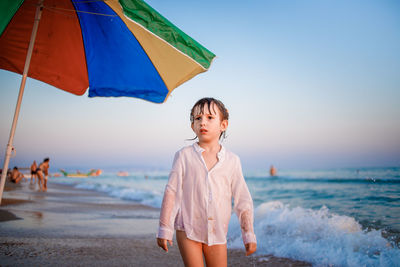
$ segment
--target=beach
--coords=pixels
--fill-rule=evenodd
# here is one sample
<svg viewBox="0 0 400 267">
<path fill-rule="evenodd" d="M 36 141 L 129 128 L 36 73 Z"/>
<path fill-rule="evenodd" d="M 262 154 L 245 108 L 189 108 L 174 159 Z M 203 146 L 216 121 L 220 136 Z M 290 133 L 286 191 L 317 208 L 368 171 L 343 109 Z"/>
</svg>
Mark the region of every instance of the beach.
<svg viewBox="0 0 400 267">
<path fill-rule="evenodd" d="M 172 248 L 166 253 L 156 246 L 155 237 L 158 225 L 159 208 L 111 197 L 104 193 L 76 188 L 70 185 L 56 184 L 50 180 L 48 192 L 41 192 L 31 186 L 29 181 L 23 181 L 19 184 L 12 184 L 7 181 L 0 210 L 0 266 L 145 266 L 183 266 L 181 258 L 175 240 Z M 309 263 L 290 259 L 258 254 L 250 257 L 244 256 L 244 250 L 228 249 L 228 266 L 310 266 Z"/>
</svg>

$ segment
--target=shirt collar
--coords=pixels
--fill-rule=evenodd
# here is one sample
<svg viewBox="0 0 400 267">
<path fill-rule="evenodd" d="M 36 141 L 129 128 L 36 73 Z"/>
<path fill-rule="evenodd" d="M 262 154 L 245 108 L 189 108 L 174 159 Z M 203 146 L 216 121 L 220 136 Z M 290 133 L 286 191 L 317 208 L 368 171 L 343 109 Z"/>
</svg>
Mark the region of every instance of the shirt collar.
<svg viewBox="0 0 400 267">
<path fill-rule="evenodd" d="M 219 152 L 218 151 L 217 156 L 220 162 L 221 161 L 225 158 L 225 156 L 226 150 L 224 146 L 221 143 L 221 148 Z M 199 145 L 196 141 L 193 145 L 194 148 L 196 152 L 200 155 L 205 151 L 205 149 L 199 146 Z"/>
</svg>

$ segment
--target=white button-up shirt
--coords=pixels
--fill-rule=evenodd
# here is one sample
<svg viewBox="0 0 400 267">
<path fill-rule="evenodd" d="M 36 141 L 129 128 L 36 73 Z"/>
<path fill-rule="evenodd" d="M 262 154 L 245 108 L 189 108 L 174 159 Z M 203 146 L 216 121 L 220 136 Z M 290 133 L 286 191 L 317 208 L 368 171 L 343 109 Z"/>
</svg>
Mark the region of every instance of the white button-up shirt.
<svg viewBox="0 0 400 267">
<path fill-rule="evenodd" d="M 217 155 L 219 161 L 209 172 L 202 156 L 203 149 L 196 142 L 194 144 L 183 148 L 175 154 L 173 165 L 165 191 L 160 216 L 160 224 L 157 238 L 172 240 L 174 229 L 185 231 L 188 238 L 195 241 L 204 243 L 208 245 L 225 244 L 229 221 L 231 216 L 232 198 L 234 199 L 234 209 L 239 219 L 244 244 L 251 243 L 257 243 L 253 228 L 253 202 L 243 176 L 239 157 L 223 147 Z"/>
</svg>

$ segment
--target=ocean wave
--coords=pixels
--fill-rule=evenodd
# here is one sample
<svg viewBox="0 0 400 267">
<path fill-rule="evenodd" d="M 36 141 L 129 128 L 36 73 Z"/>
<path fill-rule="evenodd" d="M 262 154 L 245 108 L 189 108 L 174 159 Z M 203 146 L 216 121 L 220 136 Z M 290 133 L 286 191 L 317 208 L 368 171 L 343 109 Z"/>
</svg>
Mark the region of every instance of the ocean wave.
<svg viewBox="0 0 400 267">
<path fill-rule="evenodd" d="M 316 266 L 400 266 L 400 250 L 396 245 L 383 237 L 380 230 L 367 231 L 352 217 L 335 214 L 325 207 L 318 210 L 306 209 L 299 207 L 292 208 L 278 201 L 262 203 L 255 209 L 255 232 L 257 237 L 259 254 L 270 254 L 280 257 L 286 257 L 309 262 Z M 228 234 L 229 246 L 236 248 L 243 248 L 240 231 L 240 227 L 236 216 L 232 216 Z"/>
<path fill-rule="evenodd" d="M 160 208 L 162 201 L 162 196 L 159 191 L 130 188 L 119 186 L 114 186 L 109 184 L 97 183 L 78 183 L 75 187 L 80 189 L 93 190 L 99 192 L 105 193 L 112 197 L 121 199 L 125 200 L 134 201 L 141 204 L 153 207 Z"/>
<path fill-rule="evenodd" d="M 315 203 L 327 194 L 330 198 L 319 203 L 326 204 L 331 207 L 335 200 L 343 191 L 342 183 L 332 194 L 322 193 L 325 186 L 317 188 L 311 183 L 299 188 L 299 184 L 295 182 L 297 178 L 279 178 L 272 179 L 288 179 L 281 183 L 289 187 L 274 187 L 269 183 L 258 183 L 265 179 L 253 178 L 248 181 L 249 188 L 258 188 L 253 193 L 254 203 L 260 203 L 255 210 L 255 221 L 254 225 L 258 243 L 258 253 L 264 255 L 274 255 L 280 257 L 287 257 L 309 262 L 316 266 L 400 266 L 400 251 L 398 245 L 398 232 L 394 233 L 397 237 L 391 241 L 389 237 L 384 238 L 386 229 L 375 223 L 370 228 L 367 223 L 362 226 L 354 217 L 336 214 L 352 214 L 350 208 L 333 211 L 324 206 L 319 209 L 309 209 L 294 206 L 298 199 L 304 207 L 313 207 L 313 205 L 305 206 L 309 203 Z M 130 177 L 120 178 L 113 176 L 104 176 L 93 179 L 61 179 L 56 181 L 72 184 L 78 188 L 92 190 L 105 193 L 113 197 L 132 201 L 154 207 L 160 208 L 166 179 L 153 179 L 153 177 Z M 384 207 L 388 208 L 388 203 L 396 203 L 400 200 L 396 194 L 377 195 L 373 194 L 360 194 L 365 191 L 355 191 L 348 200 L 361 205 L 361 211 L 368 211 L 369 205 L 379 201 L 384 201 Z M 229 226 L 228 239 L 230 247 L 243 248 L 239 224 L 236 215 L 233 215 Z M 263 196 L 274 194 L 276 200 L 291 196 L 293 199 L 292 206 L 286 205 L 279 201 L 268 201 Z M 307 200 L 301 189 L 309 188 L 318 193 Z M 383 215 L 373 212 L 366 217 L 371 220 L 381 219 Z M 313 182 L 317 178 L 310 178 L 306 181 Z M 394 218 L 398 213 L 392 212 Z M 266 194 L 266 190 L 273 190 Z M 367 185 L 368 188 L 377 188 Z M 328 179 L 319 179 L 325 181 Z"/>
</svg>

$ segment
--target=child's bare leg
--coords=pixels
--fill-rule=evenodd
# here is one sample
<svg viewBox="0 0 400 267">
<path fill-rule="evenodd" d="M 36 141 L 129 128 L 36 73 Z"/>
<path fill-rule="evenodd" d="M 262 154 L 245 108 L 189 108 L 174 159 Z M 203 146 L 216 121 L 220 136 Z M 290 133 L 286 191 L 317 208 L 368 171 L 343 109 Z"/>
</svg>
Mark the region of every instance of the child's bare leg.
<svg viewBox="0 0 400 267">
<path fill-rule="evenodd" d="M 226 244 L 209 246 L 205 244 L 202 244 L 203 252 L 207 267 L 226 267 L 227 265 L 227 246 Z"/>
<path fill-rule="evenodd" d="M 204 266 L 203 261 L 202 243 L 198 242 L 191 240 L 186 237 L 186 233 L 183 231 L 176 231 L 176 237 L 181 256 L 183 260 L 186 267 L 202 267 Z"/>
</svg>

